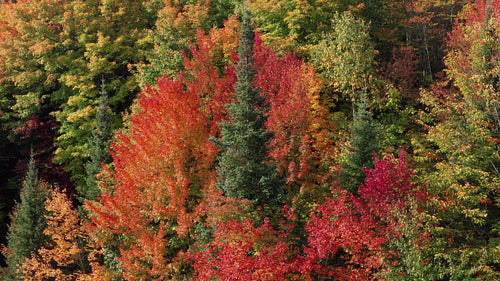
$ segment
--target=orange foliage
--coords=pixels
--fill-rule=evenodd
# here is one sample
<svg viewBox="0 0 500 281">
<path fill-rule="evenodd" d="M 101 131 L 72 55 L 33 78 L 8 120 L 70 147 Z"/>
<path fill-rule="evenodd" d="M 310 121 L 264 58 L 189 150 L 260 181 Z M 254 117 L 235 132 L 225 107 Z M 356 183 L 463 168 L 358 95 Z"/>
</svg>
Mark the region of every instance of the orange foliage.
<svg viewBox="0 0 500 281">
<path fill-rule="evenodd" d="M 207 22 L 210 1 L 199 1 L 194 5 L 187 5 L 183 4 L 178 0 L 164 0 L 164 6 L 158 13 L 160 20 L 157 25 L 160 30 L 166 30 L 173 28 L 180 30 L 188 35 L 189 33 L 198 29 L 202 24 Z"/>
<path fill-rule="evenodd" d="M 104 248 L 116 243 L 112 238 L 117 236 L 124 237 L 117 243 L 121 256 L 118 260 L 124 270 L 123 277 L 127 279 L 143 279 L 166 280 L 179 274 L 179 264 L 183 259 L 182 245 L 177 247 L 169 245 L 170 239 L 189 240 L 193 231 L 193 223 L 199 220 L 199 205 L 202 200 L 202 195 L 214 186 L 215 175 L 213 168 L 217 151 L 208 138 L 216 134 L 228 93 L 232 91 L 231 80 L 234 74 L 220 77 L 219 70 L 210 62 L 210 56 L 213 45 L 209 37 L 198 32 L 198 47 L 191 45 L 192 60 L 185 59 L 186 72 L 178 76 L 175 80 L 165 77 L 158 80 L 156 90 L 149 89 L 140 94 L 137 104 L 139 108 L 130 121 L 130 127 L 127 132 L 121 132 L 116 135 L 117 141 L 112 145 L 114 170 L 110 171 L 112 186 L 103 186 L 104 192 L 98 202 L 86 202 L 92 216 L 92 224 L 87 228 L 91 235 Z"/>
<path fill-rule="evenodd" d="M 83 238 L 83 230 L 81 226 L 78 212 L 72 208 L 72 204 L 68 199 L 64 193 L 57 190 L 53 190 L 50 197 L 47 201 L 46 210 L 50 213 L 46 216 L 47 220 L 47 227 L 43 233 L 50 237 L 52 242 L 38 250 L 38 255 L 26 260 L 21 267 L 24 280 L 40 281 L 52 278 L 51 280 L 81 280 L 85 275 L 83 250 L 78 246 L 78 239 Z"/>
</svg>

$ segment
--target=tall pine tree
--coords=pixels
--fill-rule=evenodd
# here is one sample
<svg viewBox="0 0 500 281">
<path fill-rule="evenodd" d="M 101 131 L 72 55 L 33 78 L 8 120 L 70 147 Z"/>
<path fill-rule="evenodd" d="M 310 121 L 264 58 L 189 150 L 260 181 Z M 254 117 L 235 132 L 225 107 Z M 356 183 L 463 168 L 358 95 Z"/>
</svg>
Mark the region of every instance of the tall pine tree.
<svg viewBox="0 0 500 281">
<path fill-rule="evenodd" d="M 102 163 L 108 164 L 112 161 L 111 156 L 109 153 L 110 147 L 110 142 L 113 135 L 112 127 L 113 123 L 113 117 L 108 106 L 108 94 L 105 88 L 104 80 L 100 92 L 100 97 L 98 111 L 96 115 L 96 119 L 97 123 L 95 131 L 93 131 L 91 140 L 90 141 L 90 160 L 85 164 L 85 168 L 87 175 L 85 185 L 77 187 L 80 194 L 84 199 L 95 200 L 100 193 L 99 188 L 96 182 L 96 175 L 101 171 Z"/>
<path fill-rule="evenodd" d="M 268 146 L 273 134 L 266 130 L 265 124 L 268 108 L 266 97 L 261 95 L 258 89 L 253 86 L 256 71 L 254 67 L 254 58 L 252 54 L 254 43 L 254 33 L 251 26 L 251 14 L 246 8 L 242 18 L 242 26 L 238 52 L 240 59 L 237 70 L 237 81 L 235 85 L 234 101 L 228 106 L 229 120 L 220 123 L 222 136 L 217 140 L 217 144 L 220 148 L 217 171 L 219 176 L 218 185 L 229 198 L 245 198 L 250 200 L 257 206 L 267 206 L 271 207 L 279 205 L 283 197 L 283 182 L 277 178 L 277 172 L 276 165 L 268 162 Z"/>
<path fill-rule="evenodd" d="M 26 258 L 30 258 L 38 249 L 42 247 L 47 240 L 46 236 L 43 232 L 46 226 L 45 212 L 45 201 L 48 195 L 48 189 L 46 185 L 39 180 L 37 171 L 32 153 L 22 191 L 20 194 L 20 202 L 16 203 L 16 208 L 12 216 L 12 222 L 10 226 L 7 238 L 8 246 L 3 252 L 7 258 L 8 271 L 4 280 L 21 280 L 18 270 L 21 264 Z"/>
</svg>

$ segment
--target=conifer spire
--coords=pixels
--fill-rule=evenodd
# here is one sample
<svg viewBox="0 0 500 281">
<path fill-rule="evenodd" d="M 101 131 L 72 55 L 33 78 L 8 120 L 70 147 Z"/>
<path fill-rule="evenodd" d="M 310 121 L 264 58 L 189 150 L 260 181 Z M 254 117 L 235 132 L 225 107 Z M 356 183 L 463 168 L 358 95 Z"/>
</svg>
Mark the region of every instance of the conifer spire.
<svg viewBox="0 0 500 281">
<path fill-rule="evenodd" d="M 220 122 L 222 137 L 216 141 L 221 150 L 217 169 L 219 176 L 218 186 L 231 198 L 245 198 L 249 199 L 258 206 L 276 206 L 282 201 L 283 185 L 282 181 L 278 179 L 276 166 L 267 162 L 268 145 L 273 135 L 265 127 L 267 107 L 266 98 L 252 85 L 255 78 L 254 59 L 252 52 L 254 44 L 254 33 L 252 29 L 250 12 L 245 8 L 242 18 L 242 25 L 238 53 L 240 59 L 237 70 L 237 81 L 235 86 L 234 101 L 228 106 L 229 120 Z"/>
<path fill-rule="evenodd" d="M 46 236 L 43 232 L 46 226 L 45 211 L 45 201 L 48 195 L 48 190 L 43 182 L 39 180 L 38 174 L 32 150 L 24 183 L 20 195 L 20 202 L 16 203 L 16 208 L 12 215 L 12 222 L 9 228 L 7 238 L 8 244 L 5 252 L 7 265 L 9 270 L 4 280 L 21 280 L 18 270 L 25 258 L 29 258 L 41 248 L 47 240 Z"/>
<path fill-rule="evenodd" d="M 113 135 L 112 128 L 113 118 L 108 105 L 108 94 L 105 88 L 104 80 L 101 86 L 98 111 L 96 115 L 96 122 L 97 120 L 96 130 L 92 133 L 92 137 L 90 141 L 91 150 L 90 151 L 90 160 L 85 165 L 86 174 L 87 174 L 85 181 L 85 186 L 79 188 L 80 195 L 85 199 L 96 200 L 98 195 L 100 194 L 99 188 L 96 182 L 96 175 L 101 171 L 102 163 L 109 164 L 112 160 L 109 152 L 111 139 Z"/>
</svg>

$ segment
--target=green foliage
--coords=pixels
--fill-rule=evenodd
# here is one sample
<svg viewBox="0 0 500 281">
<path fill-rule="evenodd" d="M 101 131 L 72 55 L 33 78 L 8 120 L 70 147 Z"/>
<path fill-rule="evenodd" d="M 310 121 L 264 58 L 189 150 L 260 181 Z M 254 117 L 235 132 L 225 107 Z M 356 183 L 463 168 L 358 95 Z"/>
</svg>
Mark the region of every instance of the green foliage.
<svg viewBox="0 0 500 281">
<path fill-rule="evenodd" d="M 58 148 L 56 152 L 55 161 L 60 164 L 66 164 L 72 175 L 77 186 L 83 185 L 86 177 L 85 171 L 81 168 L 89 156 L 88 152 L 90 148 L 88 143 L 95 120 L 96 106 L 98 102 L 99 90 L 95 85 L 102 79 L 106 79 L 106 88 L 109 93 L 109 104 L 115 114 L 115 123 L 120 124 L 119 114 L 125 111 L 131 104 L 139 90 L 139 84 L 135 76 L 137 72 L 136 65 L 146 60 L 145 51 L 153 47 L 148 35 L 156 19 L 156 10 L 158 6 L 158 1 L 120 1 L 109 0 L 105 1 L 75 1 L 70 10 L 73 14 L 73 20 L 76 24 L 73 31 L 78 35 L 73 44 L 81 49 L 81 53 L 66 52 L 65 54 L 72 58 L 61 80 L 75 93 L 66 97 L 59 110 L 53 113 L 61 124 L 56 144 Z M 137 15 L 141 15 L 141 20 L 136 20 Z"/>
<path fill-rule="evenodd" d="M 331 31 L 325 34 L 321 41 L 314 48 L 311 55 L 313 63 L 317 66 L 318 70 L 334 90 L 342 93 L 354 103 L 360 101 L 360 96 L 362 92 L 366 92 L 370 89 L 375 69 L 375 50 L 370 38 L 369 29 L 369 24 L 362 19 L 353 15 L 350 11 L 335 15 L 331 23 Z"/>
<path fill-rule="evenodd" d="M 445 251 L 446 240 L 432 236 L 442 229 L 435 217 L 419 208 L 419 203 L 414 200 L 409 201 L 408 212 L 404 213 L 399 213 L 393 210 L 393 214 L 399 221 L 403 222 L 397 230 L 398 235 L 391 237 L 385 248 L 395 251 L 388 254 L 386 265 L 388 270 L 379 273 L 377 276 L 386 280 L 401 280 L 405 281 L 422 280 L 443 280 L 447 270 L 447 266 L 442 257 L 442 251 Z M 397 255 L 393 254 L 396 251 Z"/>
<path fill-rule="evenodd" d="M 392 85 L 387 85 L 385 98 L 374 102 L 374 115 L 376 116 L 374 125 L 377 129 L 377 138 L 379 141 L 381 149 L 389 148 L 408 147 L 411 145 L 412 138 L 416 138 L 422 129 L 415 121 L 417 110 L 413 108 L 413 106 L 404 101 L 401 91 L 397 89 Z"/>
<path fill-rule="evenodd" d="M 371 167 L 374 152 L 378 151 L 377 138 L 370 109 L 372 102 L 371 91 L 375 88 L 373 75 L 375 74 L 375 51 L 369 33 L 369 25 L 362 19 L 349 12 L 345 12 L 341 14 L 336 13 L 332 22 L 332 29 L 313 50 L 312 59 L 323 76 L 325 81 L 329 81 L 327 86 L 336 92 L 342 93 L 344 97 L 351 101 L 352 107 L 353 120 L 350 132 L 350 147 L 346 152 L 345 158 L 341 164 L 341 181 L 349 191 L 356 193 L 357 186 L 363 182 L 364 176 L 363 167 Z"/>
<path fill-rule="evenodd" d="M 250 7 L 255 16 L 255 21 L 263 32 L 263 36 L 264 40 L 274 46 L 283 50 L 289 48 L 296 49 L 301 53 L 307 54 L 312 46 L 316 45 L 321 38 L 323 32 L 327 32 L 330 28 L 330 23 L 336 12 L 348 10 L 349 5 L 354 5 L 356 1 L 347 0 L 347 1 L 328 0 L 308 1 L 300 1 L 282 0 L 274 1 L 252 0 L 250 3 Z"/>
<path fill-rule="evenodd" d="M 434 170 L 429 170 L 424 178 L 436 199 L 430 206 L 443 229 L 435 235 L 448 242 L 438 255 L 444 260 L 447 267 L 446 276 L 449 280 L 476 279 L 485 279 L 492 280 L 500 278 L 498 270 L 500 257 L 498 225 L 499 225 L 498 187 L 500 183 L 500 172 L 499 139 L 500 125 L 498 115 L 498 51 L 497 36 L 499 28 L 497 21 L 500 17 L 500 8 L 497 2 L 477 1 L 476 5 L 466 7 L 462 14 L 465 20 L 456 24 L 448 42 L 449 53 L 446 59 L 446 64 L 449 81 L 435 83 L 430 91 L 422 91 L 421 96 L 423 102 L 431 111 L 425 116 L 429 124 L 427 138 L 435 147 L 437 159 Z"/>
<path fill-rule="evenodd" d="M 240 59 L 237 71 L 237 81 L 235 86 L 234 101 L 228 106 L 229 120 L 220 123 L 221 131 L 221 136 L 216 142 L 220 149 L 217 169 L 219 176 L 218 186 L 224 191 L 226 196 L 233 198 L 247 198 L 257 205 L 275 207 L 279 205 L 283 199 L 283 182 L 277 178 L 276 164 L 270 164 L 267 159 L 269 141 L 271 140 L 272 134 L 266 130 L 265 125 L 266 119 L 265 115 L 268 110 L 265 97 L 259 94 L 258 90 L 254 88 L 253 84 L 255 73 L 252 51 L 254 43 L 254 34 L 251 27 L 250 13 L 246 10 L 242 19 L 242 28 L 239 46 L 239 55 Z"/>
<path fill-rule="evenodd" d="M 44 245 L 48 238 L 43 232 L 46 226 L 45 211 L 45 201 L 48 195 L 48 190 L 46 185 L 39 180 L 35 162 L 32 154 L 29 164 L 22 190 L 20 196 L 20 202 L 16 203 L 16 208 L 12 216 L 12 221 L 7 238 L 8 243 L 7 248 L 4 252 L 7 258 L 8 272 L 5 280 L 21 280 L 17 271 L 25 258 L 29 258 L 40 248 Z"/>
<path fill-rule="evenodd" d="M 21 125 L 26 121 L 22 119 L 37 113 L 43 121 L 53 115 L 60 124 L 58 131 L 59 135 L 55 142 L 54 161 L 66 167 L 77 185 L 82 185 L 85 178 L 85 172 L 82 168 L 88 157 L 89 144 L 88 143 L 95 120 L 96 106 L 98 102 L 98 88 L 94 86 L 104 77 L 107 82 L 106 86 L 110 94 L 110 105 L 116 114 L 115 122 L 120 123 L 119 115 L 129 107 L 138 91 L 138 83 L 134 77 L 136 70 L 135 65 L 145 60 L 144 50 L 153 48 L 147 37 L 148 31 L 155 24 L 158 1 L 72 1 L 45 0 L 41 1 L 20 1 L 2 5 L 1 12 L 2 27 L 0 32 L 4 35 L 0 44 L 2 83 L 13 83 L 16 87 L 14 93 L 15 104 L 12 108 Z M 141 15 L 141 20 L 137 20 L 137 15 Z"/>
<path fill-rule="evenodd" d="M 200 29 L 208 33 L 210 28 L 219 28 L 223 26 L 225 20 L 229 18 L 234 11 L 237 0 L 220 0 L 206 1 L 191 0 L 187 1 L 164 1 L 163 6 L 158 12 L 158 18 L 153 29 L 148 36 L 155 47 L 145 52 L 147 61 L 142 62 L 139 66 L 139 80 L 141 84 L 155 85 L 157 78 L 165 75 L 173 77 L 180 71 L 184 69 L 184 54 L 189 54 L 190 44 L 196 41 L 195 34 Z"/>
<path fill-rule="evenodd" d="M 113 117 L 108 106 L 108 95 L 103 81 L 100 92 L 100 95 L 98 111 L 96 115 L 96 128 L 93 132 L 90 141 L 90 160 L 85 164 L 85 168 L 87 175 L 85 183 L 87 185 L 77 187 L 77 189 L 83 198 L 91 200 L 96 200 L 98 195 L 100 195 L 99 187 L 98 187 L 96 175 L 100 172 L 103 164 L 109 164 L 112 160 L 109 152 L 111 139 L 113 135 Z"/>
<path fill-rule="evenodd" d="M 342 183 L 348 191 L 357 194 L 357 187 L 364 182 L 365 176 L 364 168 L 373 168 L 373 154 L 378 152 L 379 148 L 377 140 L 376 131 L 373 125 L 373 119 L 365 96 L 362 96 L 362 100 L 357 105 L 351 130 L 351 145 L 345 157 L 344 161 L 341 165 L 342 169 L 340 178 Z"/>
</svg>

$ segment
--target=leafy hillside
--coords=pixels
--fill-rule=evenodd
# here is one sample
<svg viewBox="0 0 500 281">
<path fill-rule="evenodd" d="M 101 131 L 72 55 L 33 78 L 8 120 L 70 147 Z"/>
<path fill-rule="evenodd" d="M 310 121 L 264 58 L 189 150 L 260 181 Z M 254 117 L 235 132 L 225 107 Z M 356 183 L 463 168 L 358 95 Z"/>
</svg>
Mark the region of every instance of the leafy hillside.
<svg viewBox="0 0 500 281">
<path fill-rule="evenodd" d="M 38 0 L 0 1 L 0 208 L 1 280 L 500 280 L 500 71 L 500 0 L 461 1 L 261 0 L 138 0 Z"/>
</svg>

